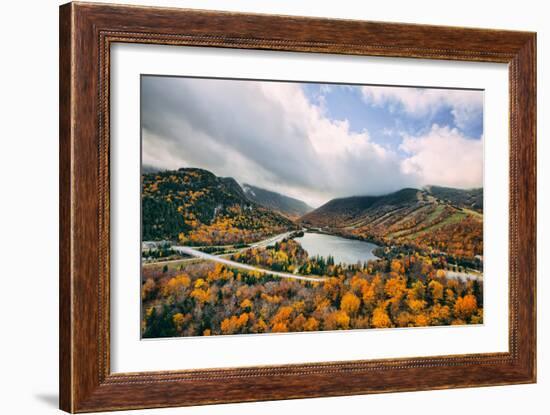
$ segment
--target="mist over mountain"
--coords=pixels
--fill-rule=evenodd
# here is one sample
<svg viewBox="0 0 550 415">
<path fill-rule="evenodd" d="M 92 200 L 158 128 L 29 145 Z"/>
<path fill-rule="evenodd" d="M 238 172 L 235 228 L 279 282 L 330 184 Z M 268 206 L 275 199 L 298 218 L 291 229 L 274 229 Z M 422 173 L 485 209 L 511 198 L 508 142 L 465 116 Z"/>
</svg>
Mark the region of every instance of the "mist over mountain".
<svg viewBox="0 0 550 415">
<path fill-rule="evenodd" d="M 382 196 L 355 196 L 333 199 L 314 210 L 303 201 L 248 184 L 240 185 L 233 177 L 219 177 L 207 170 L 196 168 L 182 168 L 178 170 L 142 173 L 142 228 L 144 240 L 178 240 L 187 244 L 200 245 L 247 243 L 276 234 L 303 227 L 348 237 L 373 240 L 385 245 L 400 244 L 413 244 L 419 247 L 471 257 L 483 253 L 483 189 L 459 189 L 437 186 L 428 186 L 422 189 L 406 188 Z"/>
<path fill-rule="evenodd" d="M 438 198 L 446 201 L 459 207 L 468 207 L 478 211 L 483 211 L 483 188 L 463 189 L 458 189 L 454 188 L 430 185 L 425 188 L 429 193 Z"/>
<path fill-rule="evenodd" d="M 302 201 L 282 194 L 244 183 L 242 187 L 247 197 L 251 200 L 265 207 L 281 213 L 283 215 L 292 219 L 296 219 L 313 210 L 313 208 Z"/>
<path fill-rule="evenodd" d="M 163 171 L 167 170 L 147 164 L 143 164 L 141 168 L 142 175 L 143 174 L 155 173 Z"/>
</svg>

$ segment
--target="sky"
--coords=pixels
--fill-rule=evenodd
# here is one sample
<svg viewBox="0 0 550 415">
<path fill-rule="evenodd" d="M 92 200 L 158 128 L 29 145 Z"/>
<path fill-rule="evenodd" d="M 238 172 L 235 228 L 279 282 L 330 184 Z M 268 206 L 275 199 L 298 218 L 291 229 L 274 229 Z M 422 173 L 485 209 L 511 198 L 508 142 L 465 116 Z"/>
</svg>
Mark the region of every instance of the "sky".
<svg viewBox="0 0 550 415">
<path fill-rule="evenodd" d="M 463 188 L 481 187 L 483 183 L 483 91 L 389 86 L 328 84 L 149 76 L 142 76 L 141 84 L 142 165 L 162 169 L 177 169 L 181 167 L 197 167 L 206 169 L 219 176 L 235 178 L 240 184 L 247 183 L 303 200 L 314 208 L 334 198 L 358 195 L 382 195 L 407 187 L 421 188 L 427 184 Z"/>
</svg>

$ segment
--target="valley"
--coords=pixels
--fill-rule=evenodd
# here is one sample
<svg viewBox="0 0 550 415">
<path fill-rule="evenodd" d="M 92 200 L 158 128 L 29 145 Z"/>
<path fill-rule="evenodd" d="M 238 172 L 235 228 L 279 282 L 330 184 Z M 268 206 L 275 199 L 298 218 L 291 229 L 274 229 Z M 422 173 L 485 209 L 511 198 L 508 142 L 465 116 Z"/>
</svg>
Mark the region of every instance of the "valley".
<svg viewBox="0 0 550 415">
<path fill-rule="evenodd" d="M 331 200 L 315 210 L 299 200 L 249 184 L 240 185 L 234 179 L 219 177 L 203 169 L 183 168 L 176 171 L 153 171 L 142 174 L 142 221 L 143 243 L 142 297 L 144 312 L 142 336 L 151 337 L 305 331 L 481 323 L 483 314 L 483 189 L 466 190 L 432 186 L 419 189 L 405 188 L 393 193 L 377 196 L 355 196 Z"/>
<path fill-rule="evenodd" d="M 424 250 L 469 260 L 475 262 L 475 258 L 483 256 L 483 213 L 476 202 L 469 203 L 468 197 L 453 199 L 442 199 L 439 192 L 434 193 L 426 189 L 404 189 L 391 194 L 377 197 L 370 196 L 335 199 L 300 218 L 300 224 L 307 227 L 315 227 L 334 234 L 374 241 L 384 245 L 409 245 Z M 458 193 L 467 193 L 468 191 L 454 190 Z"/>
</svg>

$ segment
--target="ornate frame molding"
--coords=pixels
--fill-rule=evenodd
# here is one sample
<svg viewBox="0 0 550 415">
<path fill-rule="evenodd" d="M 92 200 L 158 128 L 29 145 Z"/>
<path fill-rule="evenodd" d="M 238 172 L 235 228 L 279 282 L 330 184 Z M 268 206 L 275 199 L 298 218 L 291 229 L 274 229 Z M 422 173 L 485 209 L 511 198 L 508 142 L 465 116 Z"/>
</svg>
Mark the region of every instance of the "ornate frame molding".
<svg viewBox="0 0 550 415">
<path fill-rule="evenodd" d="M 322 396 L 535 382 L 535 356 L 536 184 L 535 159 L 536 87 L 535 60 L 536 36 L 532 33 L 321 19 L 76 3 L 69 3 L 60 9 L 60 291 L 60 407 L 66 411 L 77 412 Z M 240 368 L 110 374 L 109 301 L 110 246 L 109 188 L 109 89 L 110 45 L 117 42 L 290 51 L 509 63 L 510 69 L 510 315 L 509 352 L 418 358 L 318 363 Z"/>
</svg>

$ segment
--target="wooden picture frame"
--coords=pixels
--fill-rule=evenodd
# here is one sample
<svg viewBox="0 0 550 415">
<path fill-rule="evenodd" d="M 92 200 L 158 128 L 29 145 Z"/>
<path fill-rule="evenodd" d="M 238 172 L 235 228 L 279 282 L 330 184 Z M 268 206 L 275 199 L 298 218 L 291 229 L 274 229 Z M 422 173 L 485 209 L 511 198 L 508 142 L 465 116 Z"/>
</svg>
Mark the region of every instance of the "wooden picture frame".
<svg viewBox="0 0 550 415">
<path fill-rule="evenodd" d="M 329 396 L 526 383 L 536 381 L 536 86 L 536 33 L 312 18 L 96 4 L 70 3 L 60 7 L 60 408 L 69 412 L 83 412 Z M 509 64 L 510 182 L 509 352 L 414 358 L 296 364 L 277 366 L 136 373 L 110 373 L 109 297 L 110 232 L 109 209 L 109 92 L 110 46 L 116 42 L 287 51 L 504 63 Z"/>
</svg>

